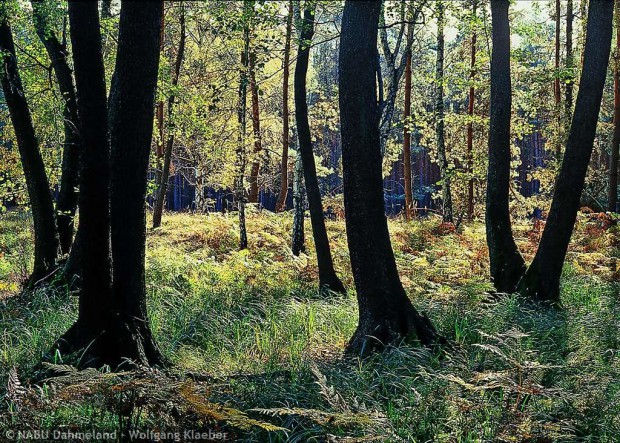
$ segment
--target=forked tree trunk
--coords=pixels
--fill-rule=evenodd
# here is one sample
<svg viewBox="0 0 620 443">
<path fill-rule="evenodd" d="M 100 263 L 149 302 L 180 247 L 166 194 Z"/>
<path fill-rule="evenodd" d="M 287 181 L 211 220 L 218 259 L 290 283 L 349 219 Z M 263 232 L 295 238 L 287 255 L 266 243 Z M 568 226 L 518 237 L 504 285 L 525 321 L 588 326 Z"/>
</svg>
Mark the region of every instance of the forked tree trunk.
<svg viewBox="0 0 620 443">
<path fill-rule="evenodd" d="M 56 209 L 57 224 L 61 253 L 68 254 L 73 242 L 75 215 L 78 201 L 79 157 L 82 149 L 77 132 L 78 124 L 78 117 L 75 88 L 71 70 L 67 58 L 68 54 L 65 45 L 61 43 L 54 32 L 53 25 L 48 19 L 46 8 L 50 8 L 50 2 L 31 1 L 33 9 L 33 20 L 37 34 L 44 46 L 51 61 L 59 89 L 64 102 L 63 111 L 64 138 L 60 183 L 60 189 Z"/>
<path fill-rule="evenodd" d="M 575 222 L 589 162 L 592 152 L 609 58 L 613 24 L 613 0 L 600 0 L 590 2 L 588 17 L 584 59 L 580 84 L 571 127 L 561 168 L 556 183 L 555 191 L 549 214 L 535 258 L 519 284 L 519 290 L 524 296 L 543 301 L 557 303 L 560 299 L 560 279 L 563 265 Z"/>
<path fill-rule="evenodd" d="M 491 0 L 492 26 L 491 85 L 489 142 L 488 151 L 489 161 L 487 179 L 486 214 L 486 230 L 490 261 L 490 274 L 496 290 L 503 293 L 511 293 L 515 291 L 518 283 L 526 269 L 524 261 L 513 238 L 509 207 L 509 192 L 511 173 L 510 163 L 511 159 L 511 107 L 512 101 L 510 65 L 510 31 L 508 13 L 510 0 Z"/>
<path fill-rule="evenodd" d="M 34 254 L 34 268 L 27 285 L 31 287 L 47 276 L 55 267 L 59 244 L 52 196 L 43 160 L 39 148 L 30 112 L 19 73 L 12 34 L 4 4 L 3 4 L 0 8 L 0 50 L 2 57 L 2 64 L 1 81 L 4 95 L 14 129 L 25 179 L 33 217 L 35 249 Z"/>
<path fill-rule="evenodd" d="M 377 34 L 381 0 L 361 2 L 348 0 L 345 5 L 342 21 L 339 58 L 339 99 L 342 135 L 344 196 L 348 242 L 359 307 L 359 322 L 358 327 L 347 348 L 350 354 L 365 355 L 390 343 L 395 343 L 415 333 L 423 344 L 432 345 L 437 342 L 438 336 L 430 321 L 416 311 L 408 298 L 400 281 L 390 240 L 384 204 L 376 82 L 377 58 Z"/>
<path fill-rule="evenodd" d="M 259 186 L 258 185 L 258 178 L 260 170 L 260 156 L 262 152 L 262 138 L 260 120 L 259 100 L 258 85 L 256 79 L 256 51 L 252 50 L 249 57 L 249 81 L 251 96 L 252 110 L 251 114 L 252 118 L 252 124 L 254 139 L 253 158 L 250 172 L 249 183 L 250 188 L 248 199 L 250 203 L 258 203 Z"/>
<path fill-rule="evenodd" d="M 438 156 L 438 160 L 442 182 L 443 221 L 453 223 L 453 213 L 451 187 L 445 142 L 445 121 L 444 98 L 444 46 L 445 6 L 442 0 L 437 0 L 437 51 L 435 81 L 435 116 L 436 124 L 435 131 Z"/>
<path fill-rule="evenodd" d="M 608 193 L 608 210 L 612 212 L 618 211 L 618 176 L 620 173 L 619 169 L 620 139 L 620 5 L 617 0 L 614 13 L 616 25 L 616 45 L 614 57 L 614 127 L 609 168 Z"/>
<path fill-rule="evenodd" d="M 162 171 L 155 202 L 153 210 L 153 228 L 158 228 L 161 224 L 162 216 L 170 174 L 171 161 L 175 138 L 174 129 L 174 110 L 176 89 L 178 85 L 185 49 L 186 36 L 185 21 L 185 11 L 182 1 L 179 5 L 180 9 L 180 37 L 178 50 L 172 78 L 172 90 L 167 102 L 169 124 L 168 135 L 164 149 Z M 162 130 L 162 141 L 164 133 Z"/>
<path fill-rule="evenodd" d="M 122 356 L 117 354 L 112 322 L 115 316 L 112 298 L 112 267 L 110 245 L 109 185 L 110 171 L 110 147 L 108 135 L 108 124 L 106 88 L 97 3 L 91 2 L 69 1 L 69 15 L 77 91 L 77 102 L 80 119 L 79 133 L 84 149 L 81 154 L 80 193 L 80 249 L 82 253 L 79 263 L 82 279 L 77 321 L 55 345 L 64 355 L 86 350 L 80 360 L 80 366 L 118 365 Z"/>
<path fill-rule="evenodd" d="M 145 260 L 146 220 L 145 205 L 148 162 L 153 129 L 154 106 L 160 53 L 160 28 L 163 12 L 163 2 L 122 2 L 118 46 L 115 71 L 112 82 L 109 111 L 112 164 L 111 175 L 111 238 L 113 262 L 113 294 L 116 313 L 117 352 L 121 355 L 142 364 L 157 364 L 162 362 L 162 356 L 151 334 L 146 309 Z"/>
<path fill-rule="evenodd" d="M 341 293 L 346 293 L 344 286 L 336 274 L 333 263 L 324 217 L 320 191 L 318 183 L 309 123 L 306 87 L 306 78 L 309 61 L 310 46 L 314 33 L 314 10 L 305 8 L 297 60 L 294 77 L 295 113 L 299 143 L 299 148 L 298 152 L 301 157 L 304 173 L 304 179 L 309 205 L 310 215 L 319 271 L 319 288 Z"/>
<path fill-rule="evenodd" d="M 285 210 L 288 191 L 288 160 L 289 138 L 289 84 L 290 70 L 289 66 L 290 60 L 290 53 L 292 30 L 293 7 L 292 0 L 289 0 L 286 31 L 283 67 L 283 101 L 282 114 L 283 122 L 282 145 L 281 168 L 281 178 L 280 189 L 276 206 L 276 212 L 280 212 Z"/>
</svg>

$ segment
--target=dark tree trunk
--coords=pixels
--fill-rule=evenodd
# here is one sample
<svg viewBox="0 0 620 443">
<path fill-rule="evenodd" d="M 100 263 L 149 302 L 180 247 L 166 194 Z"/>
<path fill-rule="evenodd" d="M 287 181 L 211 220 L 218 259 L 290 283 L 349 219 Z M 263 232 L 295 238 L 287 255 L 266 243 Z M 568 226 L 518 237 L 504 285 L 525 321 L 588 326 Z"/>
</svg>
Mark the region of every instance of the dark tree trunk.
<svg viewBox="0 0 620 443">
<path fill-rule="evenodd" d="M 588 18 L 584 60 L 580 84 L 571 127 L 561 168 L 556 183 L 554 196 L 546 224 L 536 256 L 519 284 L 519 291 L 526 296 L 538 300 L 558 303 L 560 298 L 560 279 L 563 265 L 575 222 L 587 170 L 592 152 L 609 58 L 613 24 L 613 0 L 598 0 L 590 3 Z"/>
<path fill-rule="evenodd" d="M 26 182 L 33 217 L 34 227 L 35 247 L 34 268 L 28 284 L 30 288 L 46 276 L 55 268 L 58 249 L 58 240 L 53 201 L 43 161 L 36 136 L 29 108 L 27 103 L 18 69 L 16 54 L 11 30 L 5 10 L 0 9 L 0 50 L 3 54 L 1 80 L 4 95 L 14 129 Z"/>
<path fill-rule="evenodd" d="M 51 7 L 48 2 L 32 1 L 34 25 L 38 36 L 44 46 L 51 61 L 60 92 L 64 101 L 63 113 L 64 131 L 64 141 L 59 194 L 56 209 L 57 224 L 61 253 L 65 254 L 69 253 L 73 240 L 75 215 L 78 201 L 79 157 L 82 149 L 77 132 L 78 124 L 78 116 L 74 82 L 67 58 L 68 54 L 66 47 L 59 41 L 49 20 L 45 8 Z"/>
<path fill-rule="evenodd" d="M 509 7 L 509 0 L 491 0 L 492 24 L 491 91 L 490 109 L 489 158 L 487 181 L 486 212 L 486 229 L 490 260 L 490 274 L 497 291 L 505 293 L 514 292 L 520 279 L 525 271 L 525 264 L 513 237 L 509 208 L 509 191 L 511 175 L 510 163 L 511 159 L 511 102 L 510 45 L 510 33 L 508 13 Z"/>
<path fill-rule="evenodd" d="M 153 129 L 154 106 L 160 51 L 160 28 L 163 12 L 163 1 L 146 2 L 122 2 L 119 30 L 118 52 L 111 90 L 109 111 L 112 167 L 111 172 L 111 237 L 113 264 L 113 297 L 117 314 L 116 323 L 118 353 L 141 364 L 156 364 L 162 361 L 160 352 L 152 337 L 147 318 L 145 278 L 145 244 L 146 236 L 145 203 L 149 154 Z"/>
<path fill-rule="evenodd" d="M 567 0 L 566 25 L 566 67 L 569 72 L 569 77 L 566 82 L 565 89 L 565 125 L 567 128 L 566 132 L 568 132 L 572 113 L 573 98 L 574 80 L 574 76 L 573 72 L 574 66 L 573 39 L 573 29 L 574 11 L 573 0 Z"/>
<path fill-rule="evenodd" d="M 359 307 L 359 322 L 358 327 L 348 346 L 348 352 L 360 355 L 364 355 L 389 343 L 397 342 L 415 333 L 422 343 L 431 345 L 437 342 L 438 336 L 430 321 L 416 311 L 408 298 L 400 281 L 390 240 L 384 205 L 376 79 L 377 61 L 377 32 L 381 1 L 354 1 L 348 0 L 345 4 L 340 42 L 339 65 L 339 97 L 342 137 L 343 160 L 344 196 L 347 235 L 352 269 L 356 287 Z"/>
<path fill-rule="evenodd" d="M 616 24 L 616 47 L 614 57 L 614 127 L 611 151 L 609 167 L 608 196 L 608 210 L 612 212 L 618 211 L 618 178 L 619 172 L 620 136 L 620 5 L 617 4 L 614 13 Z"/>
<path fill-rule="evenodd" d="M 470 84 L 468 102 L 468 112 L 469 120 L 467 126 L 467 171 L 470 176 L 468 181 L 467 204 L 468 219 L 472 220 L 474 216 L 474 189 L 473 166 L 473 119 L 475 107 L 475 88 L 474 84 L 475 74 L 477 34 L 474 27 L 472 31 L 471 44 L 470 75 Z M 477 6 L 477 0 L 473 0 L 472 5 L 472 23 L 475 23 Z"/>
<path fill-rule="evenodd" d="M 310 211 L 310 215 L 319 271 L 319 285 L 321 289 L 328 289 L 332 291 L 342 293 L 346 292 L 344 286 L 336 274 L 333 263 L 324 217 L 320 191 L 318 183 L 309 123 L 306 87 L 306 78 L 309 61 L 310 46 L 314 33 L 314 10 L 305 8 L 298 54 L 294 77 L 295 113 L 298 133 L 299 145 L 298 152 L 301 156 L 304 174 L 304 179 Z"/>
<path fill-rule="evenodd" d="M 281 178 L 280 189 L 276 206 L 276 212 L 284 211 L 286 208 L 286 202 L 288 191 L 288 160 L 289 138 L 289 101 L 290 53 L 292 29 L 293 7 L 292 0 L 289 0 L 286 31 L 283 67 L 283 103 L 282 114 L 283 122 L 282 145 L 281 168 Z"/>
<path fill-rule="evenodd" d="M 170 173 L 170 169 L 172 154 L 174 143 L 174 125 L 173 121 L 175 98 L 175 92 L 171 92 L 167 102 L 168 114 L 170 121 L 167 139 L 163 154 L 164 158 L 161 175 L 153 211 L 153 228 L 160 227 Z M 179 3 L 181 8 L 180 21 L 181 32 L 179 44 L 172 80 L 173 91 L 175 91 L 178 84 L 185 51 L 186 34 L 185 29 L 185 15 L 183 2 Z M 163 130 L 162 132 L 162 141 L 163 139 Z"/>
<path fill-rule="evenodd" d="M 306 251 L 305 244 L 305 211 L 303 187 L 303 168 L 300 156 L 298 152 L 295 163 L 293 189 L 293 207 L 294 215 L 293 222 L 292 245 L 292 251 L 293 255 L 297 256 L 301 253 Z"/>
<path fill-rule="evenodd" d="M 251 51 L 249 59 L 249 81 L 251 96 L 252 110 L 251 114 L 252 118 L 252 125 L 254 138 L 253 159 L 250 172 L 249 183 L 250 188 L 248 199 L 250 203 L 258 203 L 258 192 L 259 194 L 258 178 L 260 170 L 260 161 L 259 157 L 262 151 L 262 138 L 260 121 L 259 100 L 258 86 L 256 80 L 256 55 L 255 50 Z"/>
<path fill-rule="evenodd" d="M 404 180 L 405 202 L 405 219 L 410 220 L 413 216 L 413 203 L 412 180 L 411 157 L 411 84 L 412 71 L 411 73 L 411 61 L 412 55 L 410 49 L 406 55 L 405 82 L 404 115 L 404 121 L 405 125 L 404 129 L 403 146 L 403 170 Z"/>
<path fill-rule="evenodd" d="M 110 247 L 109 179 L 110 175 L 110 147 L 108 135 L 108 124 L 106 88 L 97 2 L 69 1 L 69 15 L 77 91 L 77 102 L 80 119 L 79 133 L 84 149 L 81 154 L 80 189 L 80 226 L 79 247 L 82 254 L 79 261 L 80 273 L 82 277 L 78 320 L 56 344 L 65 354 L 87 349 L 80 362 L 83 366 L 118 365 L 121 356 L 115 353 L 117 347 L 112 334 L 111 322 L 115 318 L 112 302 L 112 267 Z"/>
<path fill-rule="evenodd" d="M 453 223 L 453 210 L 450 177 L 445 142 L 445 121 L 444 98 L 444 44 L 445 6 L 442 0 L 437 1 L 437 2 L 437 49 L 435 81 L 436 81 L 435 109 L 436 129 L 436 139 L 438 155 L 438 160 L 442 183 L 443 221 Z"/>
</svg>

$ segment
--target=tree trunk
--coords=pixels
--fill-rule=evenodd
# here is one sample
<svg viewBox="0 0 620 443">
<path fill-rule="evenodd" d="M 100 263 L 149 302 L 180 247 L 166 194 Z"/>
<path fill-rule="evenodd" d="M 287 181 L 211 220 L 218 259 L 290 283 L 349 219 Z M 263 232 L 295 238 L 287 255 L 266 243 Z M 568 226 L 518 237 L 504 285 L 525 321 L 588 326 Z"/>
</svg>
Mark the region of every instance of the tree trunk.
<svg viewBox="0 0 620 443">
<path fill-rule="evenodd" d="M 289 138 L 289 84 L 290 68 L 289 70 L 292 27 L 293 9 L 292 0 L 289 0 L 286 31 L 283 67 L 283 107 L 282 109 L 283 123 L 281 169 L 281 177 L 280 190 L 276 206 L 276 212 L 280 212 L 286 210 L 286 202 L 288 191 L 288 160 Z"/>
<path fill-rule="evenodd" d="M 566 133 L 568 133 L 570 124 L 570 119 L 572 114 L 574 79 L 573 73 L 574 65 L 573 40 L 573 29 L 574 11 L 573 0 L 567 0 L 566 33 L 566 68 L 570 73 L 565 85 L 565 118 L 564 118 L 566 129 Z"/>
<path fill-rule="evenodd" d="M 109 112 L 112 161 L 111 180 L 111 238 L 113 261 L 113 297 L 117 314 L 115 330 L 117 334 L 117 350 L 121 356 L 129 358 L 141 364 L 156 364 L 162 362 L 162 356 L 152 336 L 148 322 L 146 306 L 145 271 L 145 242 L 146 238 L 145 207 L 148 162 L 153 129 L 154 106 L 160 53 L 160 28 L 163 12 L 163 1 L 145 3 L 122 2 L 118 46 L 115 71 L 112 82 Z"/>
<path fill-rule="evenodd" d="M 589 162 L 592 152 L 609 58 L 612 34 L 613 0 L 598 0 L 590 3 L 588 18 L 584 60 L 580 85 L 570 132 L 551 207 L 546 224 L 536 256 L 519 284 L 519 290 L 523 295 L 539 300 L 557 303 L 560 297 L 560 279 L 563 265 L 575 222 Z"/>
<path fill-rule="evenodd" d="M 65 45 L 60 42 L 54 32 L 53 25 L 49 22 L 45 8 L 51 7 L 48 2 L 31 1 L 33 9 L 33 20 L 37 34 L 44 46 L 51 61 L 60 92 L 64 101 L 63 111 L 64 133 L 64 141 L 59 194 L 56 209 L 57 224 L 61 253 L 65 254 L 69 253 L 73 241 L 74 227 L 74 220 L 78 201 L 79 155 L 83 148 L 80 144 L 77 132 L 78 118 L 75 90 L 71 69 L 67 60 L 68 53 Z"/>
<path fill-rule="evenodd" d="M 319 286 L 321 290 L 326 289 L 344 294 L 346 291 L 335 271 L 325 224 L 320 191 L 318 183 L 309 123 L 306 90 L 306 78 L 309 61 L 310 49 L 309 42 L 311 42 L 314 34 L 314 10 L 305 8 L 297 60 L 294 77 L 295 113 L 299 143 L 299 148 L 298 152 L 301 157 L 304 173 L 304 180 L 309 204 L 311 221 L 319 271 Z"/>
<path fill-rule="evenodd" d="M 341 121 L 343 160 L 344 197 L 348 243 L 359 308 L 359 322 L 358 327 L 347 348 L 348 353 L 363 355 L 408 337 L 414 332 L 423 344 L 430 345 L 436 343 L 438 338 L 436 331 L 428 319 L 417 312 L 408 298 L 400 281 L 390 240 L 384 205 L 376 79 L 377 61 L 377 33 L 381 2 L 377 0 L 362 2 L 347 0 L 345 6 L 342 21 L 339 58 L 339 100 Z"/>
<path fill-rule="evenodd" d="M 475 29 L 472 30 L 471 45 L 470 78 L 470 84 L 468 102 L 468 110 L 467 139 L 467 165 L 469 177 L 468 184 L 467 211 L 469 220 L 472 220 L 474 215 L 474 189 L 473 166 L 473 121 L 475 105 L 475 88 L 474 83 L 475 77 L 476 49 L 477 37 Z M 473 0 L 472 7 L 472 16 L 475 21 L 476 18 L 477 0 Z"/>
<path fill-rule="evenodd" d="M 33 216 L 35 244 L 34 268 L 28 283 L 28 288 L 33 286 L 48 275 L 55 267 L 58 250 L 58 239 L 53 202 L 43 160 L 41 155 L 32 120 L 19 73 L 11 29 L 4 8 L 0 9 L 0 50 L 3 54 L 1 80 L 4 95 L 14 129 L 26 182 L 27 189 Z"/>
<path fill-rule="evenodd" d="M 560 50 L 561 52 L 560 43 L 561 19 L 561 0 L 556 0 L 555 3 L 555 70 L 554 91 L 555 109 L 558 127 L 558 131 L 561 131 L 562 127 L 561 122 L 561 113 L 560 109 L 561 105 L 561 95 L 560 70 Z M 561 159 L 561 155 L 562 139 L 561 134 L 558 134 L 556 145 L 556 158 L 559 162 Z"/>
<path fill-rule="evenodd" d="M 162 214 L 169 180 L 171 160 L 175 137 L 174 130 L 174 109 L 176 89 L 178 85 L 185 49 L 186 36 L 185 29 L 185 12 L 183 2 L 180 3 L 180 32 L 181 32 L 179 44 L 172 80 L 172 90 L 167 103 L 169 124 L 168 135 L 163 154 L 164 158 L 161 175 L 153 211 L 153 228 L 158 228 L 161 224 Z M 164 135 L 162 130 L 162 140 Z"/>
<path fill-rule="evenodd" d="M 442 0 L 437 0 L 437 11 L 438 15 L 437 24 L 437 47 L 436 70 L 436 87 L 435 108 L 436 130 L 436 139 L 438 156 L 438 160 L 442 182 L 443 221 L 453 223 L 453 213 L 451 187 L 450 180 L 445 142 L 445 122 L 444 99 L 444 44 L 445 6 Z"/>
<path fill-rule="evenodd" d="M 304 226 L 305 222 L 305 211 L 303 187 L 303 168 L 301 158 L 298 151 L 295 163 L 293 189 L 293 207 L 294 215 L 293 222 L 292 245 L 292 249 L 293 255 L 297 256 L 306 250 L 305 245 L 305 230 Z"/>
<path fill-rule="evenodd" d="M 249 57 L 249 80 L 251 96 L 252 110 L 252 123 L 254 139 L 253 159 L 250 174 L 249 182 L 250 187 L 248 199 L 250 203 L 258 203 L 259 186 L 258 185 L 258 178 L 260 170 L 260 161 L 259 157 L 262 151 L 262 138 L 260 122 L 259 100 L 258 87 L 256 80 L 256 55 L 255 50 L 252 50 Z"/>
<path fill-rule="evenodd" d="M 614 56 L 614 127 L 611 151 L 609 167 L 608 200 L 608 210 L 611 212 L 618 212 L 618 176 L 620 172 L 618 167 L 619 163 L 620 145 L 620 5 L 617 1 L 614 13 L 616 24 L 616 48 Z"/>
<path fill-rule="evenodd" d="M 405 219 L 410 220 L 413 216 L 413 203 L 412 180 L 411 157 L 411 79 L 412 75 L 411 68 L 411 51 L 408 50 L 405 71 L 405 87 L 404 110 L 404 124 L 403 157 L 403 170 L 404 180 L 405 202 Z"/>
<path fill-rule="evenodd" d="M 105 75 L 102 52 L 97 2 L 70 1 L 69 6 L 69 15 L 77 91 L 77 102 L 80 119 L 79 134 L 84 148 L 81 154 L 80 193 L 80 230 L 79 247 L 82 254 L 79 263 L 82 280 L 77 321 L 55 345 L 66 354 L 88 349 L 79 361 L 82 366 L 100 366 L 104 364 L 118 365 L 122 356 L 115 354 L 117 346 L 112 335 L 111 321 L 115 318 L 112 301 L 112 266 L 110 250 L 110 225 L 109 202 L 110 154 Z"/>
<path fill-rule="evenodd" d="M 513 238 L 509 208 L 509 191 L 511 176 L 510 164 L 511 160 L 511 106 L 512 102 L 510 64 L 510 31 L 508 14 L 509 8 L 509 0 L 491 0 L 492 26 L 491 85 L 489 142 L 488 151 L 489 159 L 487 181 L 486 212 L 486 229 L 490 260 L 490 272 L 493 283 L 498 292 L 513 293 L 526 268 L 524 261 Z"/>
</svg>

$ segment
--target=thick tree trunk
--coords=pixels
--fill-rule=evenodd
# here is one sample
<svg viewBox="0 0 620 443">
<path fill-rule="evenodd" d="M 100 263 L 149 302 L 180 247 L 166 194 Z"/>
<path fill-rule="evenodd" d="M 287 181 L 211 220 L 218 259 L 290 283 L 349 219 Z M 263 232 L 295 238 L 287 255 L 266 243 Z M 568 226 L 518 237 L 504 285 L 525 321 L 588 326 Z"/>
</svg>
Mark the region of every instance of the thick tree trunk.
<svg viewBox="0 0 620 443">
<path fill-rule="evenodd" d="M 508 13 L 510 0 L 491 0 L 492 24 L 491 87 L 489 144 L 488 151 L 489 160 L 487 180 L 486 213 L 486 229 L 490 260 L 490 273 L 497 292 L 510 293 L 515 291 L 519 281 L 526 269 L 524 261 L 513 238 L 509 208 L 509 191 L 511 175 L 510 163 L 511 159 L 511 105 L 512 101 L 510 65 L 510 33 Z"/>
<path fill-rule="evenodd" d="M 390 240 L 384 206 L 376 82 L 377 56 L 377 31 L 381 4 L 379 0 L 362 2 L 347 0 L 345 6 L 342 21 L 339 60 L 339 100 L 342 132 L 344 196 L 348 242 L 359 307 L 359 322 L 358 327 L 347 348 L 350 353 L 364 355 L 374 350 L 406 338 L 415 333 L 422 343 L 430 346 L 438 341 L 437 333 L 428 319 L 417 312 L 408 298 L 400 281 Z"/>
<path fill-rule="evenodd" d="M 453 223 L 453 213 L 451 187 L 445 142 L 445 121 L 444 98 L 444 44 L 445 6 L 442 0 L 437 0 L 437 12 L 438 16 L 437 25 L 437 51 L 435 80 L 436 82 L 435 109 L 436 129 L 436 140 L 438 156 L 438 160 L 442 182 L 443 221 Z"/>
<path fill-rule="evenodd" d="M 575 222 L 589 162 L 592 152 L 609 58 L 613 23 L 613 0 L 598 0 L 590 3 L 588 18 L 583 70 L 572 123 L 560 172 L 556 182 L 556 189 L 546 224 L 536 256 L 519 284 L 519 291 L 524 295 L 541 301 L 560 302 L 560 279 L 563 265 Z"/>
<path fill-rule="evenodd" d="M 411 51 L 408 50 L 405 71 L 405 88 L 404 111 L 404 121 L 405 125 L 404 129 L 403 146 L 403 170 L 404 180 L 405 202 L 405 219 L 410 220 L 413 216 L 413 203 L 412 180 L 411 155 L 411 79 L 412 75 L 411 68 Z"/>
<path fill-rule="evenodd" d="M 39 147 L 18 69 L 14 43 L 6 11 L 1 8 L 0 13 L 0 50 L 3 54 L 1 80 L 4 95 L 14 129 L 26 182 L 27 189 L 33 216 L 35 244 L 34 268 L 28 284 L 29 288 L 44 278 L 55 268 L 58 251 L 58 239 L 53 201 L 44 164 Z"/>
<path fill-rule="evenodd" d="M 260 170 L 260 157 L 262 150 L 262 138 L 260 121 L 259 100 L 258 87 L 256 79 L 256 53 L 252 49 L 249 59 L 249 81 L 251 96 L 252 110 L 251 114 L 252 118 L 252 124 L 254 139 L 253 158 L 250 172 L 249 183 L 250 190 L 248 199 L 250 203 L 258 203 L 259 186 L 258 185 L 258 178 Z"/>
<path fill-rule="evenodd" d="M 342 283 L 336 274 L 333 263 L 324 217 L 320 191 L 318 183 L 309 123 L 306 87 L 306 78 L 309 61 L 310 49 L 309 42 L 311 42 L 314 34 L 314 10 L 306 8 L 304 12 L 298 56 L 294 76 L 295 113 L 299 143 L 299 148 L 298 152 L 302 160 L 305 184 L 310 210 L 310 215 L 319 271 L 319 285 L 321 289 L 328 289 L 335 292 L 345 293 L 346 291 Z"/>
<path fill-rule="evenodd" d="M 608 210 L 614 212 L 618 212 L 618 175 L 620 174 L 619 167 L 620 141 L 620 5 L 617 1 L 614 13 L 616 24 L 616 47 L 614 57 L 614 127 L 611 151 L 609 167 L 608 194 Z"/>
<path fill-rule="evenodd" d="M 65 46 L 58 39 L 54 31 L 53 26 L 49 21 L 45 9 L 50 7 L 49 2 L 31 1 L 33 9 L 33 20 L 37 34 L 44 46 L 51 61 L 59 89 L 64 101 L 63 113 L 64 131 L 64 141 L 59 194 L 56 209 L 57 224 L 61 253 L 65 254 L 69 253 L 73 241 L 74 227 L 74 221 L 78 200 L 79 159 L 80 153 L 83 148 L 80 144 L 77 132 L 78 124 L 78 116 L 74 82 L 67 58 L 68 54 Z"/>
<path fill-rule="evenodd" d="M 80 273 L 82 277 L 78 317 L 77 321 L 55 345 L 65 354 L 87 350 L 80 360 L 82 366 L 118 365 L 122 355 L 117 355 L 111 322 L 115 315 L 112 302 L 112 267 L 110 245 L 109 183 L 110 171 L 110 147 L 108 135 L 108 124 L 106 88 L 97 3 L 72 1 L 68 4 L 77 91 L 77 102 L 80 119 L 79 134 L 85 150 L 81 151 L 80 192 L 80 214 L 79 247 L 82 254 L 79 261 Z"/>
<path fill-rule="evenodd" d="M 281 178 L 280 189 L 276 206 L 276 212 L 280 212 L 286 210 L 286 202 L 288 191 L 288 160 L 289 138 L 289 101 L 290 53 L 292 30 L 293 7 L 292 0 L 289 0 L 286 31 L 283 67 L 283 103 L 282 114 L 283 122 L 282 145 L 281 168 Z"/>
<path fill-rule="evenodd" d="M 163 12 L 163 2 L 123 2 L 121 8 L 118 49 L 115 71 L 112 82 L 109 112 L 112 163 L 111 178 L 111 238 L 113 262 L 113 296 L 117 314 L 115 330 L 118 338 L 117 346 L 119 354 L 142 364 L 156 364 L 162 362 L 162 357 L 149 328 L 146 308 L 145 261 L 146 220 L 145 203 L 149 154 L 153 129 L 154 104 L 159 62 L 160 28 Z"/>
<path fill-rule="evenodd" d="M 306 250 L 305 245 L 305 215 L 304 217 L 305 211 L 303 187 L 303 168 L 301 158 L 298 152 L 295 163 L 293 187 L 293 208 L 294 216 L 293 221 L 292 244 L 292 251 L 293 255 L 297 256 Z"/>
<path fill-rule="evenodd" d="M 173 93 L 171 92 L 167 102 L 169 125 L 168 135 L 164 149 L 163 156 L 164 156 L 161 175 L 153 211 L 153 228 L 158 228 L 161 224 L 162 214 L 166 196 L 170 173 L 170 168 L 175 135 L 174 134 L 174 109 L 176 88 L 178 84 L 184 56 L 186 37 L 184 4 L 181 2 L 179 7 L 181 8 L 180 17 L 180 39 L 172 80 Z M 162 141 L 164 135 L 162 130 Z"/>
<path fill-rule="evenodd" d="M 470 84 L 468 102 L 468 112 L 469 120 L 467 126 L 467 167 L 470 177 L 468 181 L 467 204 L 467 213 L 470 220 L 474 218 L 474 189 L 473 166 L 473 121 L 475 106 L 475 88 L 474 84 L 475 76 L 476 53 L 477 35 L 475 29 L 472 30 L 471 45 L 470 76 Z M 475 21 L 476 18 L 477 0 L 473 0 L 472 7 L 472 16 Z"/>
</svg>

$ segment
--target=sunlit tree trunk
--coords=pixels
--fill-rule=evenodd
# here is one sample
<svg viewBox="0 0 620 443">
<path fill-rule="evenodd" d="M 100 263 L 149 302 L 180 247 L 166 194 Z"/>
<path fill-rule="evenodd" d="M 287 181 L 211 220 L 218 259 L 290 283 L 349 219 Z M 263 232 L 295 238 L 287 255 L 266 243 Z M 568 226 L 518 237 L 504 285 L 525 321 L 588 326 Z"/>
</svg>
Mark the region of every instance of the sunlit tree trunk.
<svg viewBox="0 0 620 443">
<path fill-rule="evenodd" d="M 584 59 L 580 84 L 570 131 L 562 164 L 556 183 L 554 196 L 536 256 L 519 284 L 519 291 L 524 295 L 533 299 L 555 303 L 560 301 L 560 281 L 563 265 L 575 222 L 589 162 L 591 157 L 603 92 L 610 53 L 613 23 L 613 0 L 600 0 L 590 2 L 588 17 Z"/>
<path fill-rule="evenodd" d="M 415 333 L 423 344 L 431 345 L 437 342 L 438 337 L 430 321 L 416 311 L 408 298 L 400 281 L 390 240 L 384 204 L 376 78 L 377 64 L 377 33 L 381 1 L 367 1 L 363 2 L 347 0 L 345 6 L 342 21 L 339 60 L 339 98 L 342 136 L 344 193 L 347 235 L 352 269 L 356 287 L 359 307 L 359 322 L 358 327 L 348 346 L 348 352 L 359 355 L 364 355 L 389 343 L 394 343 Z"/>
<path fill-rule="evenodd" d="M 34 268 L 28 283 L 31 287 L 44 278 L 55 268 L 59 244 L 52 196 L 44 164 L 35 132 L 32 119 L 24 91 L 18 68 L 12 33 L 6 14 L 5 5 L 0 5 L 0 48 L 2 63 L 1 81 L 4 95 L 14 129 L 33 217 L 35 242 L 34 261 Z"/>
</svg>

